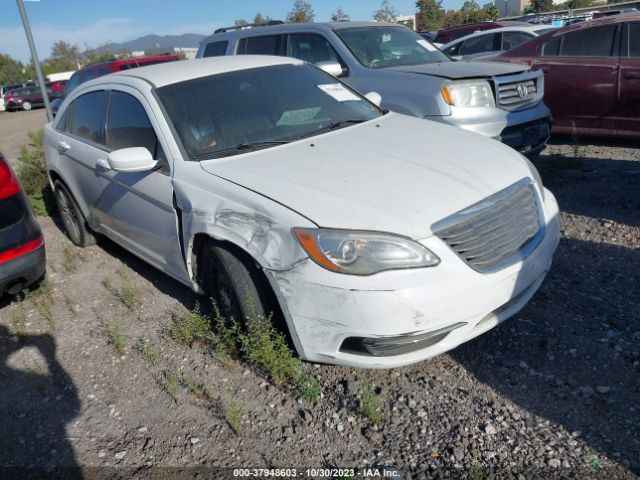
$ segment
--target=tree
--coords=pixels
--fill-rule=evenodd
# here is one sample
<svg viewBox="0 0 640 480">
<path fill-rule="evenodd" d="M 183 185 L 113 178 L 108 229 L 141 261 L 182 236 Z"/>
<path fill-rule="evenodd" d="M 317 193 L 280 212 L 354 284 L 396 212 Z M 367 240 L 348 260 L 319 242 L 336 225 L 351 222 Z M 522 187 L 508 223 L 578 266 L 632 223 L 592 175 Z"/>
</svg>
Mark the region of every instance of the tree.
<svg viewBox="0 0 640 480">
<path fill-rule="evenodd" d="M 381 6 L 378 10 L 373 13 L 373 17 L 375 21 L 382 22 L 388 22 L 395 23 L 397 16 L 396 10 L 391 4 L 390 0 L 382 0 Z"/>
<path fill-rule="evenodd" d="M 259 12 L 254 16 L 253 23 L 256 24 L 261 24 L 268 23 L 273 20 L 272 19 L 272 18 L 268 16 L 264 16 Z"/>
<path fill-rule="evenodd" d="M 552 0 L 531 0 L 530 6 L 532 12 L 536 13 L 552 11 L 553 9 L 553 4 Z"/>
<path fill-rule="evenodd" d="M 438 30 L 440 27 L 440 12 L 442 4 L 442 0 L 419 0 L 415 3 L 418 10 L 418 31 L 429 31 Z"/>
<path fill-rule="evenodd" d="M 445 15 L 445 27 L 449 28 L 450 27 L 461 25 L 463 22 L 461 13 L 457 10 L 448 10 Z"/>
<path fill-rule="evenodd" d="M 82 60 L 80 51 L 78 45 L 73 45 L 61 40 L 54 43 L 52 47 L 50 56 L 47 61 L 55 71 L 68 71 L 77 69 Z"/>
<path fill-rule="evenodd" d="M 484 9 L 483 10 L 483 20 L 486 21 L 496 21 L 499 15 L 499 14 L 498 10 L 495 4 L 491 4 L 490 6 Z M 543 0 L 551 2 L 553 0 Z"/>
<path fill-rule="evenodd" d="M 481 9 L 478 3 L 473 0 L 466 0 L 460 10 L 462 17 L 463 23 L 475 23 L 483 21 L 484 13 Z"/>
<path fill-rule="evenodd" d="M 0 84 L 20 83 L 26 80 L 27 78 L 24 72 L 24 67 L 22 63 L 5 54 L 0 54 Z"/>
<path fill-rule="evenodd" d="M 336 12 L 332 14 L 331 19 L 332 22 L 348 21 L 350 20 L 350 16 L 343 11 L 342 7 L 338 7 L 338 8 Z"/>
<path fill-rule="evenodd" d="M 245 26 L 249 24 L 245 19 L 237 19 L 234 21 L 234 25 L 237 27 L 241 27 Z"/>
<path fill-rule="evenodd" d="M 289 23 L 310 23 L 314 21 L 315 15 L 311 4 L 303 0 L 295 0 L 291 11 L 287 15 L 285 20 Z"/>
</svg>

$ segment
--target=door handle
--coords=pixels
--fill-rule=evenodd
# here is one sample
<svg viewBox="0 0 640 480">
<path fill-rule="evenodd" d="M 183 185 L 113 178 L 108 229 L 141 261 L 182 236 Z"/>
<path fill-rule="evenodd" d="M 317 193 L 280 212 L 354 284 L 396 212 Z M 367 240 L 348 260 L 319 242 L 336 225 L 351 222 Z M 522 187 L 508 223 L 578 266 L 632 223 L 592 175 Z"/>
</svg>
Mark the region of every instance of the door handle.
<svg viewBox="0 0 640 480">
<path fill-rule="evenodd" d="M 58 152 L 62 154 L 63 154 L 68 151 L 71 147 L 67 142 L 62 141 L 58 143 L 57 148 Z"/>
<path fill-rule="evenodd" d="M 634 80 L 635 79 L 640 79 L 640 73 L 632 71 L 626 71 L 623 76 L 624 76 L 624 79 Z"/>
<path fill-rule="evenodd" d="M 110 170 L 111 168 L 107 160 L 102 158 L 100 158 L 96 161 L 96 165 L 106 170 Z"/>
</svg>

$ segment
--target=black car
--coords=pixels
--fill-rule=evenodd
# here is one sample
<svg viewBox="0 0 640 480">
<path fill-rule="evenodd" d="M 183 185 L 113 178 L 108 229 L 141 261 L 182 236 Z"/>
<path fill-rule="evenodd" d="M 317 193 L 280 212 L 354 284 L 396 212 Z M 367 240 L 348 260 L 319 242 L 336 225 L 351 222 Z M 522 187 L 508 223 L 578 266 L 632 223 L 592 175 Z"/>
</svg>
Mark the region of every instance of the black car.
<svg viewBox="0 0 640 480">
<path fill-rule="evenodd" d="M 45 254 L 44 241 L 41 230 L 32 213 L 31 209 L 11 168 L 4 158 L 0 153 L 0 297 L 5 294 L 16 295 L 26 287 L 39 280 L 45 274 Z"/>
</svg>

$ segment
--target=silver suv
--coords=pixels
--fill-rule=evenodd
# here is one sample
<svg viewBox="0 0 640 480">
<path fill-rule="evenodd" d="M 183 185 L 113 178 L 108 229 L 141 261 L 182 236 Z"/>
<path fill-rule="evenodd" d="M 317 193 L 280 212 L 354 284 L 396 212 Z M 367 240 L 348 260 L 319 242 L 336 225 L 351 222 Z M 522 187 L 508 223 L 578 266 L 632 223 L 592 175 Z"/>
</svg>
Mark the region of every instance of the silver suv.
<svg viewBox="0 0 640 480">
<path fill-rule="evenodd" d="M 315 65 L 336 76 L 360 92 L 378 92 L 382 97 L 382 107 L 397 112 L 450 124 L 497 139 L 530 157 L 537 155 L 545 146 L 549 136 L 550 112 L 543 102 L 543 77 L 541 71 L 531 71 L 527 65 L 453 61 L 421 36 L 403 26 L 378 22 L 336 22 L 338 23 L 282 24 L 253 27 L 219 29 L 212 35 L 203 40 L 197 54 L 197 58 L 228 55 L 255 54 L 278 55 L 298 58 Z"/>
</svg>

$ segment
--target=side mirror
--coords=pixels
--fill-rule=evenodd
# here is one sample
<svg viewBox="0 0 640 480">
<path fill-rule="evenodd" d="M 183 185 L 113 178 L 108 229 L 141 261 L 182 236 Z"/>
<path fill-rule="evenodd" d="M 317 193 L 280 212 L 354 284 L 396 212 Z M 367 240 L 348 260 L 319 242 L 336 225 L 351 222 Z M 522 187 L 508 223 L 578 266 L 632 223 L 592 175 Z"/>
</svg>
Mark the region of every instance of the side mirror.
<svg viewBox="0 0 640 480">
<path fill-rule="evenodd" d="M 382 98 L 380 94 L 374 91 L 370 92 L 365 95 L 365 98 L 378 107 L 380 107 L 382 100 Z"/>
<path fill-rule="evenodd" d="M 339 77 L 343 75 L 343 71 L 342 66 L 337 62 L 326 61 L 322 62 L 317 62 L 315 65 L 327 73 L 335 77 Z"/>
<path fill-rule="evenodd" d="M 141 172 L 151 170 L 156 166 L 157 162 L 152 156 L 148 149 L 143 147 L 132 147 L 116 150 L 110 153 L 107 158 L 107 162 L 110 168 L 119 172 Z"/>
</svg>

